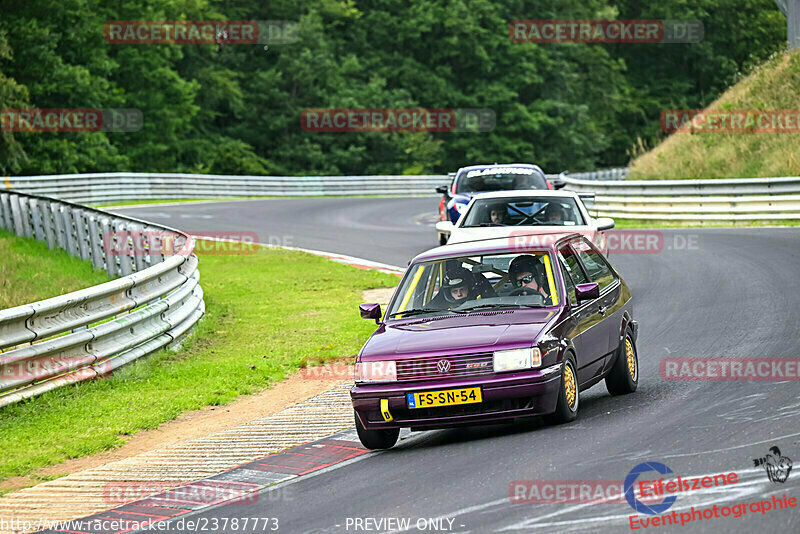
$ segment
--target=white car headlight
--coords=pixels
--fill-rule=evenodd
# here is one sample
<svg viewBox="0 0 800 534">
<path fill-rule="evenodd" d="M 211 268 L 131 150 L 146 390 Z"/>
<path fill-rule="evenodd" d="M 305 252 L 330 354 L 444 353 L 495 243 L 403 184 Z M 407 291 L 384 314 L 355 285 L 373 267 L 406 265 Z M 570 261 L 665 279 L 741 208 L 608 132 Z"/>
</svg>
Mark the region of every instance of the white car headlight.
<svg viewBox="0 0 800 534">
<path fill-rule="evenodd" d="M 356 363 L 355 372 L 355 382 L 388 382 L 397 380 L 396 365 L 396 361 L 372 361 L 368 362 L 362 362 Z"/>
<path fill-rule="evenodd" d="M 527 369 L 541 366 L 541 354 L 539 348 L 535 347 L 533 348 L 518 349 L 497 351 L 493 352 L 493 363 L 495 372 L 512 370 Z"/>
</svg>

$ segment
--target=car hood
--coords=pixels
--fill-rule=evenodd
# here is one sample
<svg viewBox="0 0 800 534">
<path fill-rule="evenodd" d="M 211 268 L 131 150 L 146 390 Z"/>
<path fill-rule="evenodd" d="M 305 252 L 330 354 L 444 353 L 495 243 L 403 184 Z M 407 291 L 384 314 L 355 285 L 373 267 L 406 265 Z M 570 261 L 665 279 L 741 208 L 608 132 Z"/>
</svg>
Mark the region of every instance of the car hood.
<svg viewBox="0 0 800 534">
<path fill-rule="evenodd" d="M 382 359 L 397 359 L 428 355 L 435 356 L 455 353 L 474 352 L 488 352 L 509 348 L 532 346 L 549 321 L 553 319 L 556 313 L 555 309 L 530 309 L 481 312 L 468 315 L 450 315 L 384 323 L 371 337 L 364 346 L 360 355 L 362 361 Z"/>
</svg>

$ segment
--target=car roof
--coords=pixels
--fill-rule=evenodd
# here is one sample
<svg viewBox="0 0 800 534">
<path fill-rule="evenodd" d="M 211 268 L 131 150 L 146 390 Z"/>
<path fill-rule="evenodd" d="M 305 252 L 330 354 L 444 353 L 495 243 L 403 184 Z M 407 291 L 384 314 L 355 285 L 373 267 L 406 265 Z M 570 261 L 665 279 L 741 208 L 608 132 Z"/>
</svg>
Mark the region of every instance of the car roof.
<svg viewBox="0 0 800 534">
<path fill-rule="evenodd" d="M 517 252 L 533 250 L 538 250 L 554 252 L 564 241 L 568 241 L 576 237 L 582 237 L 580 233 L 571 231 L 560 233 L 538 233 L 534 232 L 523 234 L 517 237 L 525 235 L 551 235 L 555 237 L 539 244 L 528 246 L 515 244 L 510 242 L 508 237 L 492 238 L 445 245 L 428 250 L 419 254 L 411 260 L 410 264 L 418 262 L 454 257 Z"/>
<path fill-rule="evenodd" d="M 472 170 L 495 168 L 519 167 L 532 169 L 539 172 L 542 176 L 546 178 L 546 175 L 542 169 L 537 165 L 526 163 L 504 163 L 502 164 L 497 163 L 493 164 L 480 164 L 462 167 L 455 173 L 455 179 L 460 178 L 462 174 Z"/>
<path fill-rule="evenodd" d="M 580 198 L 578 194 L 574 191 L 554 190 L 521 190 L 517 191 L 513 190 L 502 190 L 500 191 L 475 193 L 472 198 L 477 200 L 487 198 L 501 198 L 524 197 L 559 197 Z"/>
<path fill-rule="evenodd" d="M 537 165 L 526 163 L 496 163 L 492 164 L 478 164 L 469 166 L 465 166 L 458 169 L 457 173 L 471 170 L 488 168 L 497 167 L 520 167 L 531 168 L 536 169 L 541 171 L 541 168 Z"/>
</svg>

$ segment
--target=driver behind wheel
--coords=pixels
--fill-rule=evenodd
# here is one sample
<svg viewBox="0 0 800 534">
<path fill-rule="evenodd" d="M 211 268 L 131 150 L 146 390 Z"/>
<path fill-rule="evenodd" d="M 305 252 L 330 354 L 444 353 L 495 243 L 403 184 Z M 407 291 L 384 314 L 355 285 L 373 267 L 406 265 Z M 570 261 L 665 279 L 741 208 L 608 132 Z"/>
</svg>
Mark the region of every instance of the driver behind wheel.
<svg viewBox="0 0 800 534">
<path fill-rule="evenodd" d="M 550 203 L 545 210 L 545 219 L 548 224 L 555 225 L 563 225 L 565 220 L 564 210 L 558 204 L 554 203 Z"/>
<path fill-rule="evenodd" d="M 505 203 L 499 202 L 501 203 L 495 203 L 488 206 L 489 223 L 495 225 L 506 225 L 506 220 L 508 211 Z"/>
<path fill-rule="evenodd" d="M 512 292 L 512 295 L 527 295 L 540 294 L 544 299 L 546 305 L 552 303 L 547 287 L 545 271 L 543 266 L 537 257 L 530 255 L 522 255 L 515 258 L 511 263 L 509 267 L 509 278 L 514 287 L 519 288 Z"/>
</svg>

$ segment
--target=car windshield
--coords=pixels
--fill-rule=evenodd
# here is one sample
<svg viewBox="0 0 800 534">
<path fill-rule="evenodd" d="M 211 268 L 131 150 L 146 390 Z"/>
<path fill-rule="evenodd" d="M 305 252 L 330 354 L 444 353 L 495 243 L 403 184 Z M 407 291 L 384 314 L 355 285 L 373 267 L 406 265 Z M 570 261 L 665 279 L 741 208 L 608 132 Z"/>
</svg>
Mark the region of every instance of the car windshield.
<svg viewBox="0 0 800 534">
<path fill-rule="evenodd" d="M 405 276 L 387 313 L 387 319 L 399 319 L 413 316 L 466 313 L 475 310 L 526 308 L 537 308 L 558 305 L 561 300 L 549 253 L 543 252 L 518 253 L 460 257 L 435 260 L 413 264 Z"/>
<path fill-rule="evenodd" d="M 462 228 L 490 226 L 567 226 L 584 225 L 585 222 L 574 198 L 564 197 L 538 197 L 512 198 L 476 199 L 465 216 Z"/>
<path fill-rule="evenodd" d="M 456 187 L 456 193 L 466 193 L 534 189 L 548 189 L 546 179 L 534 169 L 522 167 L 501 167 L 497 168 L 476 169 L 470 170 L 458 177 Z"/>
</svg>

